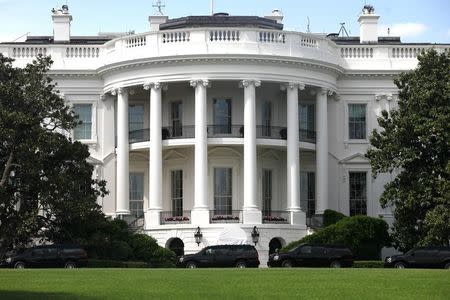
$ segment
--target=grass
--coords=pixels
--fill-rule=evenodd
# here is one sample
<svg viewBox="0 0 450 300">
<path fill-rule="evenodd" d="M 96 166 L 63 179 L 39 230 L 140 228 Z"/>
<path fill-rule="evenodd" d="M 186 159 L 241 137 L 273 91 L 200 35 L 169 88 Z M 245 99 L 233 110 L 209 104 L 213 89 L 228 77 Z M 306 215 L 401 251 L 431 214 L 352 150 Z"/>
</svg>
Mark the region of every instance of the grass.
<svg viewBox="0 0 450 300">
<path fill-rule="evenodd" d="M 0 269 L 0 300 L 17 299 L 172 299 L 234 299 L 395 299 L 449 299 L 450 291 L 450 272 L 446 270 L 344 269 L 199 269 L 190 270 L 186 269 L 77 269 L 73 270 L 57 269 L 48 270 L 30 269 L 20 270 Z"/>
</svg>

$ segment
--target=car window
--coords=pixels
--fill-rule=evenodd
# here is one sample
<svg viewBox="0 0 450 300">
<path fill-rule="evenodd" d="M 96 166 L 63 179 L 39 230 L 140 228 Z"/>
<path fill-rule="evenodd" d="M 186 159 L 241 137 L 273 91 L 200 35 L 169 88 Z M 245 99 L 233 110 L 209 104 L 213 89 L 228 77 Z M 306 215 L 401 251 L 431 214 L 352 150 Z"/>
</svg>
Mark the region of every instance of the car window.
<svg viewBox="0 0 450 300">
<path fill-rule="evenodd" d="M 39 248 L 37 249 L 33 249 L 32 254 L 32 256 L 44 256 L 46 253 L 47 252 L 46 249 Z"/>
<path fill-rule="evenodd" d="M 305 254 L 311 254 L 312 250 L 312 247 L 310 246 L 304 246 L 300 248 L 300 253 Z"/>
<path fill-rule="evenodd" d="M 326 253 L 326 249 L 323 247 L 312 247 L 311 253 L 315 255 L 324 255 Z"/>
<path fill-rule="evenodd" d="M 215 251 L 213 250 L 215 249 L 209 248 L 207 249 L 206 249 L 204 254 L 207 255 L 213 255 Z"/>
<path fill-rule="evenodd" d="M 414 253 L 415 256 L 418 257 L 427 257 L 431 256 L 436 255 L 438 251 L 436 250 L 428 250 L 424 249 L 422 250 L 416 250 Z"/>
<path fill-rule="evenodd" d="M 223 247 L 218 247 L 220 248 L 216 248 L 214 254 L 217 255 L 225 255 L 232 254 L 229 252 L 231 252 L 229 248 Z"/>
</svg>

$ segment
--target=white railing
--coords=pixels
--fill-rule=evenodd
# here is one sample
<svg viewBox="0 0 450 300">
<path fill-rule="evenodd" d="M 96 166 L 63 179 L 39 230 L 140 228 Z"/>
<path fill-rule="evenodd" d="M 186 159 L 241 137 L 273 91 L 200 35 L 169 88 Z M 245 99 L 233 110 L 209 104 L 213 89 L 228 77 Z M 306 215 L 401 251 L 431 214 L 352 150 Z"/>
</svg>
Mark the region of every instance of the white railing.
<svg viewBox="0 0 450 300">
<path fill-rule="evenodd" d="M 395 58 L 415 58 L 427 48 L 419 47 L 414 47 L 402 46 L 404 47 L 400 47 L 392 48 L 392 57 Z"/>
<path fill-rule="evenodd" d="M 185 42 L 189 42 L 190 40 L 190 32 L 188 31 L 175 31 L 173 32 L 165 32 L 161 34 L 163 44 L 164 43 L 170 43 Z"/>
<path fill-rule="evenodd" d="M 34 58 L 38 55 L 40 54 L 42 55 L 46 55 L 48 51 L 46 47 L 38 46 L 17 46 L 12 48 L 12 57 L 15 58 Z"/>
<path fill-rule="evenodd" d="M 267 31 L 262 31 L 260 32 L 259 33 L 259 42 L 264 43 L 282 43 L 282 44 L 286 43 L 286 36 L 285 34 L 281 32 Z"/>
<path fill-rule="evenodd" d="M 342 58 L 373 58 L 374 50 L 373 52 L 373 47 L 344 47 L 340 49 Z"/>
<path fill-rule="evenodd" d="M 209 40 L 214 42 L 229 41 L 234 42 L 238 42 L 240 39 L 240 31 L 238 30 L 211 30 L 213 31 L 209 31 Z"/>
<path fill-rule="evenodd" d="M 98 58 L 99 56 L 100 50 L 98 46 L 70 46 L 66 48 L 66 57 L 69 58 Z"/>
<path fill-rule="evenodd" d="M 125 47 L 127 48 L 131 48 L 142 47 L 147 45 L 147 38 L 145 35 L 141 35 L 139 36 L 135 36 L 127 37 L 125 40 Z"/>
</svg>

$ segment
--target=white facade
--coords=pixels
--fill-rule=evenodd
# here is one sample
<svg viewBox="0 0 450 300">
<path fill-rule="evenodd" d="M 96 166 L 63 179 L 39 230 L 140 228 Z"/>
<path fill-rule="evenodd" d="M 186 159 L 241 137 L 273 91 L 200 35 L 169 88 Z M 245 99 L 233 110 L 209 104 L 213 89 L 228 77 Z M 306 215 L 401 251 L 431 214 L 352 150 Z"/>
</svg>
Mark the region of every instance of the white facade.
<svg viewBox="0 0 450 300">
<path fill-rule="evenodd" d="M 23 66 L 39 54 L 51 55 L 54 63 L 51 73 L 66 100 L 72 104 L 86 125 L 73 134 L 89 146 L 97 177 L 106 180 L 110 194 L 99 201 L 106 215 L 122 216 L 136 225 L 143 224 L 142 230 L 157 239 L 160 245 L 167 247 L 177 238 L 183 242 L 185 253 L 195 252 L 203 246 L 217 243 L 223 233 L 241 227 L 251 243 L 251 232 L 255 225 L 260 235 L 257 247 L 263 265 L 268 254 L 270 241 L 275 238 L 283 245 L 306 235 L 312 213 L 321 214 L 326 209 L 334 209 L 345 214 L 358 213 L 383 217 L 390 223 L 392 216 L 391 212 L 380 207 L 378 200 L 391 175 L 382 175 L 373 180 L 369 163 L 364 155 L 369 146 L 369 134 L 377 125 L 377 117 L 384 108 L 388 110 L 396 106 L 397 90 L 393 83 L 393 76 L 416 66 L 418 53 L 431 45 L 410 45 L 373 36 L 378 16 L 361 15 L 361 27 L 369 44 L 359 39 L 331 38 L 320 35 L 252 27 L 208 27 L 159 30 L 155 22 L 164 23 L 168 18 L 150 18 L 153 30 L 146 33 L 111 38 L 101 37 L 82 38 L 72 37 L 65 43 L 58 43 L 57 34 L 62 41 L 70 30 L 71 15 L 56 11 L 53 17 L 57 23 L 62 18 L 68 22 L 55 25 L 55 40 L 30 39 L 24 43 L 0 44 L 0 53 L 15 58 L 17 66 Z M 195 244 L 194 234 L 199 226 L 203 235 L 200 245 Z M 449 45 L 433 45 L 440 51 L 449 51 Z M 316 211 L 308 210 L 307 198 Z"/>
</svg>

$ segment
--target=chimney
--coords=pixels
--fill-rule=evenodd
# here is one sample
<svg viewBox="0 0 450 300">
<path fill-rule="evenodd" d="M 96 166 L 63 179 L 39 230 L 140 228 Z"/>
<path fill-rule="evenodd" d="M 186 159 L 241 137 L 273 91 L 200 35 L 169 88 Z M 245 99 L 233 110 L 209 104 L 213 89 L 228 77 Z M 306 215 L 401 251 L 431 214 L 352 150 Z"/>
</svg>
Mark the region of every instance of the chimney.
<svg viewBox="0 0 450 300">
<path fill-rule="evenodd" d="M 159 25 L 164 23 L 168 20 L 168 16 L 156 15 L 152 16 L 149 16 L 148 21 L 149 19 L 150 26 L 150 30 L 153 31 L 159 31 Z"/>
<path fill-rule="evenodd" d="M 373 6 L 369 5 L 365 5 L 362 11 L 362 13 L 359 17 L 358 21 L 360 24 L 360 43 L 378 43 L 378 20 L 380 16 L 375 15 L 375 11 Z"/>
<path fill-rule="evenodd" d="M 69 9 L 67 5 L 63 5 L 61 9 L 52 9 L 53 30 L 54 42 L 70 42 L 70 29 L 72 18 L 69 12 Z"/>
<path fill-rule="evenodd" d="M 275 9 L 271 12 L 273 13 L 269 16 L 265 16 L 264 18 L 274 20 L 278 23 L 281 23 L 283 19 L 283 15 L 281 11 L 282 10 Z"/>
</svg>

